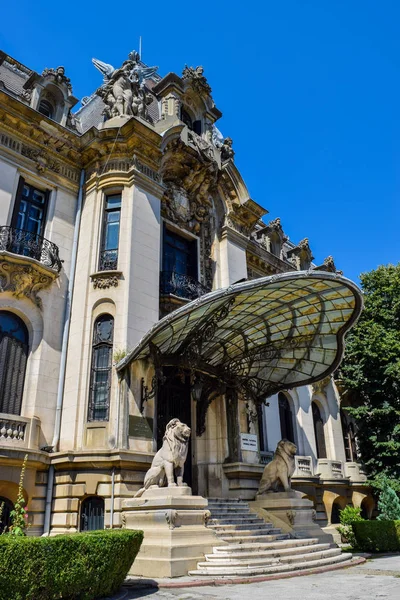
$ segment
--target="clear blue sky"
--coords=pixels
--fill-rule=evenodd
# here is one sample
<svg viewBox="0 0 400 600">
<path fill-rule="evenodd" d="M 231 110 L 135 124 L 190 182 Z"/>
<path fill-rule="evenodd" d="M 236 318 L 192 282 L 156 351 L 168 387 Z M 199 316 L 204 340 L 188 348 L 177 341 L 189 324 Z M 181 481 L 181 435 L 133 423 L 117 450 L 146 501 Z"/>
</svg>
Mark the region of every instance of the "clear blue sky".
<svg viewBox="0 0 400 600">
<path fill-rule="evenodd" d="M 293 0 L 186 2 L 93 2 L 69 3 L 21 0 L 17 3 L 6 3 L 1 10 L 0 48 L 36 71 L 64 64 L 77 97 L 88 95 L 101 83 L 101 76 L 90 63 L 93 56 L 117 67 L 138 44 L 139 34 L 143 39 L 143 60 L 151 65 L 159 65 L 159 73 L 180 72 L 185 65 L 203 65 L 217 106 L 224 113 L 218 128 L 233 138 L 237 164 L 247 184 L 252 198 L 269 210 L 269 218 L 281 217 L 284 229 L 294 243 L 308 236 L 317 264 L 330 254 L 348 277 L 357 280 L 359 273 L 400 259 L 400 118 L 400 3 L 394 0 Z"/>
</svg>

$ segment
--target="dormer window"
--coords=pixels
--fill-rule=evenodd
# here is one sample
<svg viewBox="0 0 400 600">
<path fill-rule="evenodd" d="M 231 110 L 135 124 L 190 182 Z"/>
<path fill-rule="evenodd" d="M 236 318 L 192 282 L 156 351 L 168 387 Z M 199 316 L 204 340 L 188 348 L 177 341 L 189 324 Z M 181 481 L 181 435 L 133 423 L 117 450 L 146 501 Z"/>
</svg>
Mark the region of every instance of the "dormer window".
<svg viewBox="0 0 400 600">
<path fill-rule="evenodd" d="M 45 116 L 51 119 L 53 119 L 54 115 L 54 109 L 51 103 L 47 100 L 41 100 L 40 104 L 39 105 L 39 112 Z"/>
</svg>

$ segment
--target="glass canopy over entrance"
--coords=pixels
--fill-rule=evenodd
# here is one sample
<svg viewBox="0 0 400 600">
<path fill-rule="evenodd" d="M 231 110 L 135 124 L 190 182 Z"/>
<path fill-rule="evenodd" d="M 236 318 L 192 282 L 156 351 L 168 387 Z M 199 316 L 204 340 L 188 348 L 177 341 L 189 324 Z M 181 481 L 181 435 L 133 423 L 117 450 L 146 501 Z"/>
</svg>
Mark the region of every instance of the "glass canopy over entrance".
<svg viewBox="0 0 400 600">
<path fill-rule="evenodd" d="M 117 366 L 118 372 L 134 360 L 151 358 L 156 366 L 175 366 L 215 378 L 227 385 L 240 388 L 254 399 L 260 401 L 280 390 L 312 383 L 329 375 L 338 367 L 342 356 L 344 336 L 357 319 L 362 309 L 362 297 L 359 288 L 350 280 L 333 273 L 308 271 L 280 274 L 236 284 L 207 294 L 166 316 L 154 325 L 135 348 Z"/>
</svg>

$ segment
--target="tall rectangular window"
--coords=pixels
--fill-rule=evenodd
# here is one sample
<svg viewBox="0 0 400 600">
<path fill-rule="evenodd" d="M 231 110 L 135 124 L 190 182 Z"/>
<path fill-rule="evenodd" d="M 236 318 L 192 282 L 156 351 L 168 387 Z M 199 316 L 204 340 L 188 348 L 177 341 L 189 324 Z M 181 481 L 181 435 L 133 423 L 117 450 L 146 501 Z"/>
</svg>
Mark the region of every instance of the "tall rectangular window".
<svg viewBox="0 0 400 600">
<path fill-rule="evenodd" d="M 118 250 L 120 223 L 121 203 L 121 194 L 114 194 L 106 197 L 104 212 L 104 218 L 101 250 L 99 270 L 116 270 L 118 263 Z"/>
<path fill-rule="evenodd" d="M 114 320 L 111 315 L 105 314 L 97 318 L 94 325 L 92 348 L 92 354 L 91 375 L 88 416 L 88 421 L 108 421 L 111 384 L 112 360 Z"/>
<path fill-rule="evenodd" d="M 12 227 L 17 229 L 26 231 L 35 235 L 43 236 L 49 193 L 49 191 L 40 190 L 35 186 L 28 184 L 21 176 L 18 188 L 12 222 Z"/>
</svg>

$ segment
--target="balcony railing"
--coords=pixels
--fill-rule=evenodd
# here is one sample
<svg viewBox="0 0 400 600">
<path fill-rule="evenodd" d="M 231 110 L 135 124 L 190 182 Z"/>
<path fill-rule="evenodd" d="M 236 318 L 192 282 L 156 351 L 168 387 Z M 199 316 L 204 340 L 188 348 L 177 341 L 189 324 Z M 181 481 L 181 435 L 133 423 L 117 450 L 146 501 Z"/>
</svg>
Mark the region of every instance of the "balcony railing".
<svg viewBox="0 0 400 600">
<path fill-rule="evenodd" d="M 0 413 L 0 447 L 9 447 L 39 450 L 40 420 L 36 417 L 27 418 L 22 416 Z"/>
<path fill-rule="evenodd" d="M 190 276 L 168 271 L 162 271 L 160 275 L 160 293 L 166 295 L 174 295 L 182 299 L 193 300 L 211 291 L 208 289 L 201 283 L 194 278 Z"/>
<path fill-rule="evenodd" d="M 345 477 L 343 469 L 343 464 L 341 461 L 324 459 L 318 459 L 316 473 L 320 475 L 322 479 L 342 479 Z"/>
<path fill-rule="evenodd" d="M 114 249 L 115 250 L 103 250 L 100 254 L 99 271 L 106 271 L 117 270 L 118 262 L 118 250 Z"/>
<path fill-rule="evenodd" d="M 7 226 L 0 226 L 0 251 L 7 251 L 7 252 L 35 259 L 43 265 L 59 272 L 62 266 L 59 256 L 59 250 L 57 245 L 42 237 L 32 232 L 22 230 Z"/>
<path fill-rule="evenodd" d="M 311 456 L 301 456 L 295 455 L 295 470 L 294 477 L 313 477 L 313 464 Z"/>
</svg>

